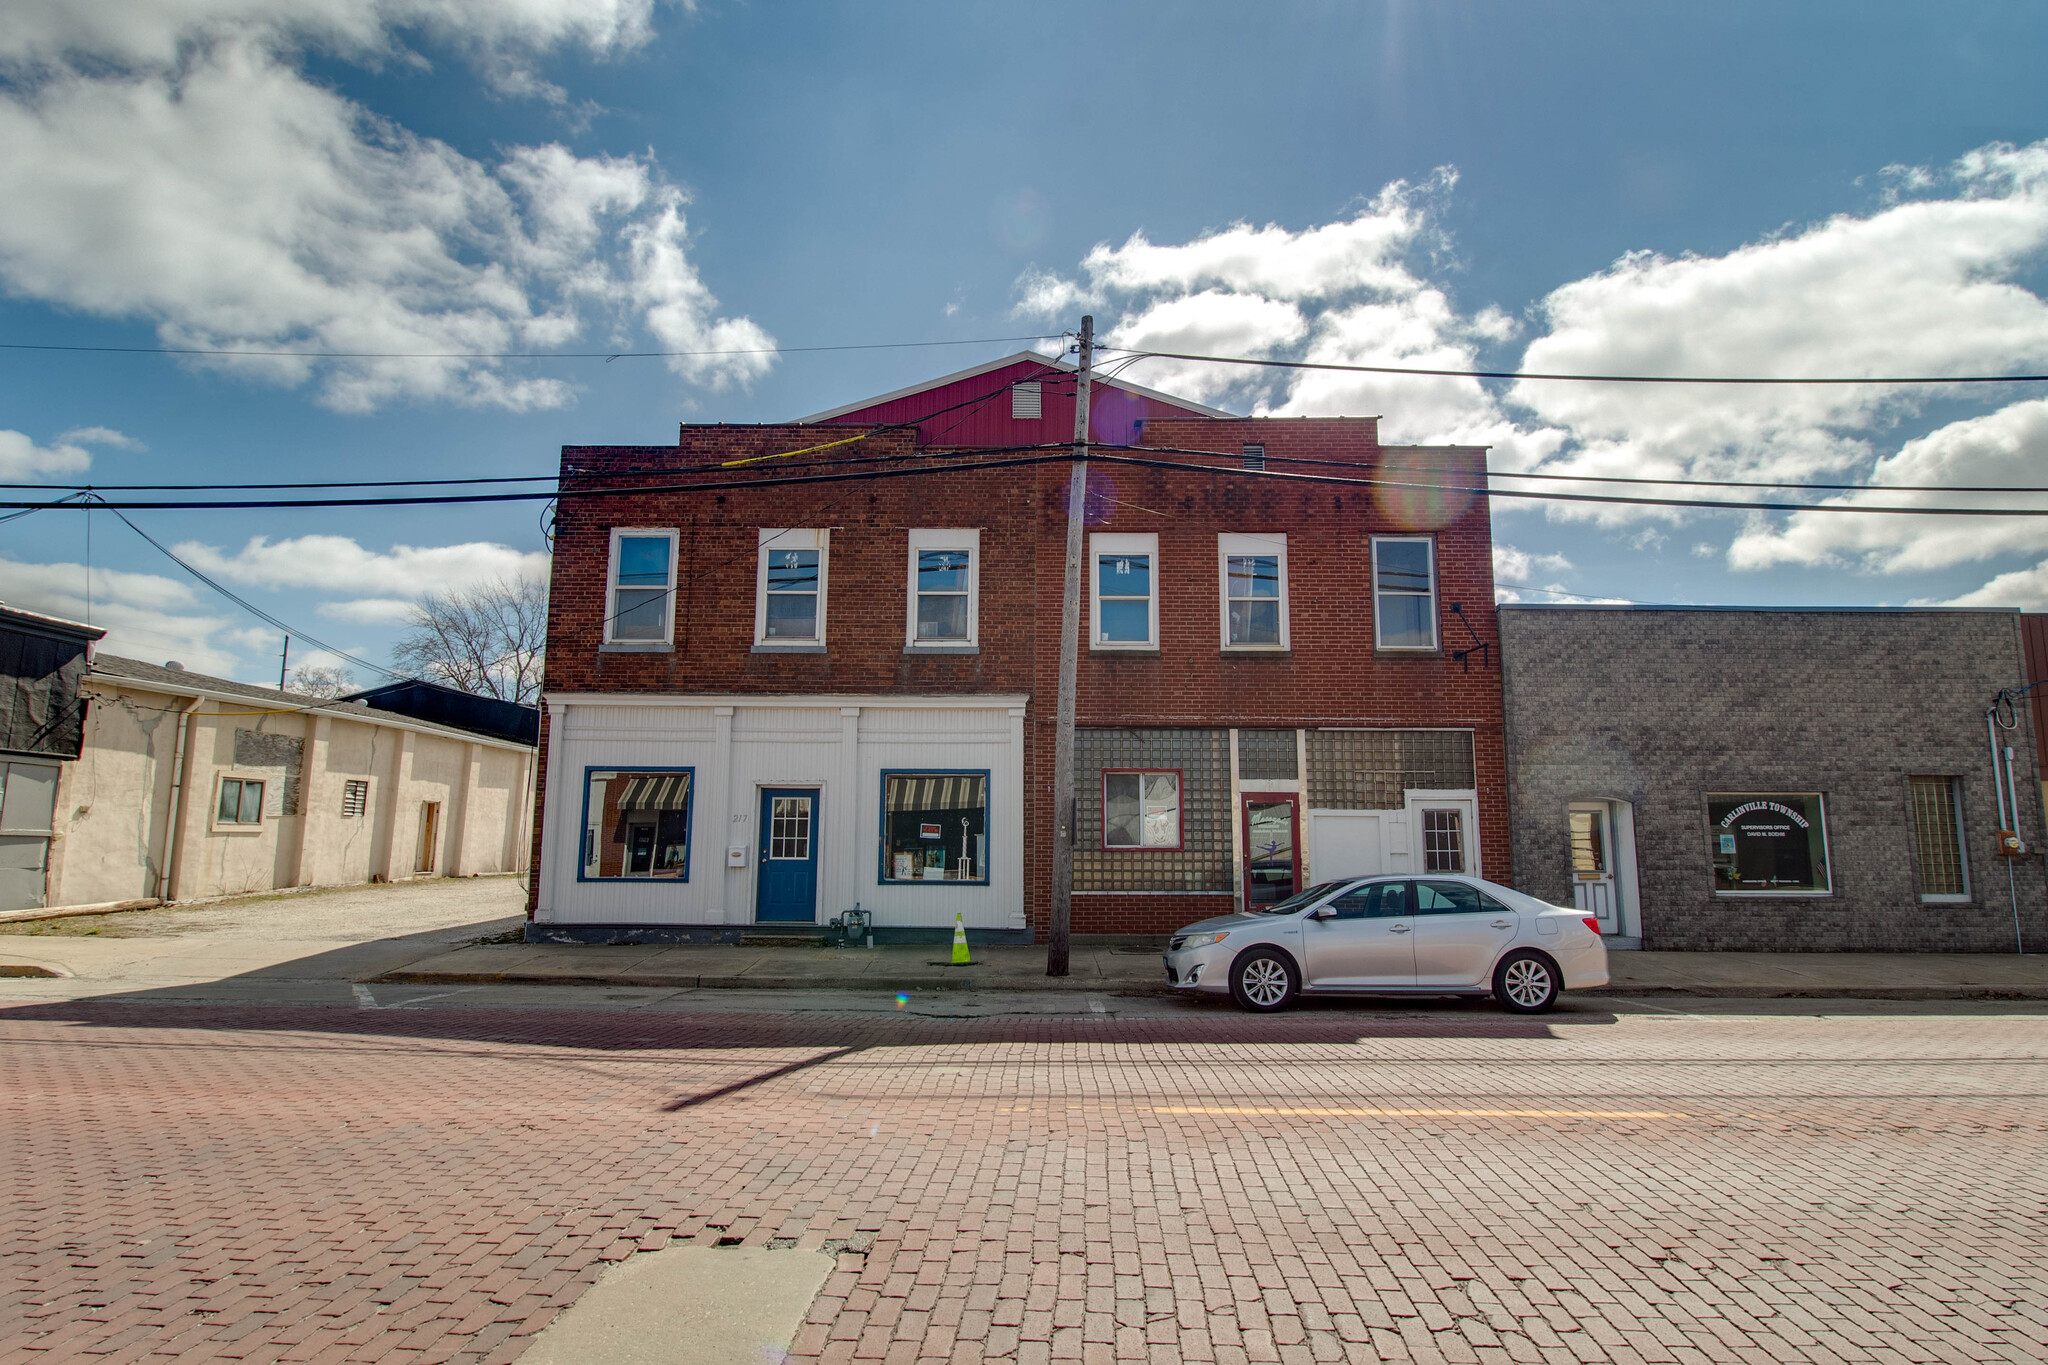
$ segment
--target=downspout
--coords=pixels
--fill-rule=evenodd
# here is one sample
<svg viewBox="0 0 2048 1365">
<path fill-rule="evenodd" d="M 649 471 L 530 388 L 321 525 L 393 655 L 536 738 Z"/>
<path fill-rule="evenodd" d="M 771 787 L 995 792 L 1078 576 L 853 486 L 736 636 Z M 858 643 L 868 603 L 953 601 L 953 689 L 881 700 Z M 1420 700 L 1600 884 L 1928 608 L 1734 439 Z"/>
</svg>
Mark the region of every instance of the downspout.
<svg viewBox="0 0 2048 1365">
<path fill-rule="evenodd" d="M 159 863 L 155 896 L 159 901 L 168 899 L 167 893 L 173 885 L 174 862 L 181 846 L 180 827 L 188 729 L 190 719 L 204 703 L 205 697 L 194 697 L 180 714 L 176 731 L 173 765 L 173 780 L 169 795 L 165 829 L 165 847 Z"/>
</svg>

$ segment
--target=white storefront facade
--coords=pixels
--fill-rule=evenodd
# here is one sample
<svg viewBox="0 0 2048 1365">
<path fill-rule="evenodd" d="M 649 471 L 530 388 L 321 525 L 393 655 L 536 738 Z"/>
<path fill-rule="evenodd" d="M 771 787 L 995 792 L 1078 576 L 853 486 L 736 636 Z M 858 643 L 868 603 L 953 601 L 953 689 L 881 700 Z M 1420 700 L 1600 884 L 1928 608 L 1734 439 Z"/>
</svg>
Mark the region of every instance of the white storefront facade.
<svg viewBox="0 0 2048 1365">
<path fill-rule="evenodd" d="M 1021 694 L 778 696 L 552 693 L 545 698 L 549 723 L 543 847 L 531 938 L 563 942 L 698 941 L 823 924 L 855 907 L 869 914 L 879 940 L 940 937 L 960 918 L 979 941 L 1030 941 L 1023 899 L 1025 696 Z"/>
</svg>

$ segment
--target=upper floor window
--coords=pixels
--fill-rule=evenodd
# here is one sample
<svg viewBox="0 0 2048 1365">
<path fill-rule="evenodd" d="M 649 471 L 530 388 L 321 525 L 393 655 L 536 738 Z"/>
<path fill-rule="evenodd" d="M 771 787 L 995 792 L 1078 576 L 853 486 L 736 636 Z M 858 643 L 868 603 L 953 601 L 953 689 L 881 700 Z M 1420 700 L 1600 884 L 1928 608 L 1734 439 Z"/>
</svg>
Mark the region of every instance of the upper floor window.
<svg viewBox="0 0 2048 1365">
<path fill-rule="evenodd" d="M 1286 536 L 1222 534 L 1218 536 L 1222 594 L 1222 644 L 1225 649 L 1272 650 L 1286 649 L 1289 642 L 1286 579 Z"/>
<path fill-rule="evenodd" d="M 1157 582 L 1158 538 L 1156 534 L 1095 533 L 1091 537 L 1091 643 L 1095 649 L 1156 649 L 1158 645 L 1158 587 Z"/>
<path fill-rule="evenodd" d="M 975 646 L 978 633 L 979 530 L 970 528 L 953 530 L 916 528 L 909 531 L 909 578 L 906 646 Z"/>
<path fill-rule="evenodd" d="M 821 529 L 763 529 L 759 531 L 759 566 L 755 636 L 757 646 L 822 647 L 825 641 L 826 590 L 829 553 L 829 531 Z"/>
<path fill-rule="evenodd" d="M 612 533 L 607 608 L 603 639 L 607 643 L 668 644 L 672 640 L 677 531 L 670 529 L 614 529 Z"/>
<path fill-rule="evenodd" d="M 1438 647 L 1436 619 L 1434 539 L 1426 537 L 1375 537 L 1371 540 L 1376 648 L 1432 650 Z"/>
</svg>

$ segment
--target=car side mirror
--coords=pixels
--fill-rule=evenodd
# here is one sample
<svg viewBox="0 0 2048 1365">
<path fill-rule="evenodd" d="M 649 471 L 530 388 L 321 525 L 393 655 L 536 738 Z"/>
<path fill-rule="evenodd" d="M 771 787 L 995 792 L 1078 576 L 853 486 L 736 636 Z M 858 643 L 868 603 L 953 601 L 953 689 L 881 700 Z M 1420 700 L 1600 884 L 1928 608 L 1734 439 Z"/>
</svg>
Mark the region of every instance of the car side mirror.
<svg viewBox="0 0 2048 1365">
<path fill-rule="evenodd" d="M 1335 918 L 1337 914 L 1333 906 L 1323 905 L 1310 912 L 1308 918 L 1319 920 L 1325 920 Z"/>
</svg>

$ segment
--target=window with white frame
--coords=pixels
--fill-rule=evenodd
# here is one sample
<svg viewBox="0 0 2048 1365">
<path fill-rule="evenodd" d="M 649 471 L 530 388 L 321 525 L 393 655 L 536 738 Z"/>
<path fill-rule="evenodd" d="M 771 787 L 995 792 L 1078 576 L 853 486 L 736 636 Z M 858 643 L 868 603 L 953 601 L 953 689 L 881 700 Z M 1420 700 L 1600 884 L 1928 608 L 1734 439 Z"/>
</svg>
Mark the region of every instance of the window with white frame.
<svg viewBox="0 0 2048 1365">
<path fill-rule="evenodd" d="M 1158 648 L 1158 538 L 1156 534 L 1098 533 L 1091 535 L 1090 573 L 1091 597 L 1091 647 L 1100 650 Z"/>
<path fill-rule="evenodd" d="M 1438 647 L 1434 550 L 1433 537 L 1373 537 L 1372 542 L 1373 601 L 1376 648 L 1390 650 L 1434 650 Z"/>
<path fill-rule="evenodd" d="M 784 529 L 763 528 L 759 532 L 757 603 L 755 639 L 757 647 L 819 647 L 824 644 L 830 531 L 810 528 Z"/>
<path fill-rule="evenodd" d="M 644 529 L 616 528 L 612 531 L 604 639 L 606 644 L 664 645 L 672 642 L 677 535 L 675 529 Z"/>
<path fill-rule="evenodd" d="M 1289 642 L 1286 578 L 1286 541 L 1284 535 L 1219 534 L 1219 550 L 1223 649 L 1285 650 Z"/>
<path fill-rule="evenodd" d="M 909 532 L 907 647 L 971 647 L 978 642 L 979 529 L 941 529 L 913 528 Z"/>
<path fill-rule="evenodd" d="M 1177 850 L 1183 847 L 1181 828 L 1181 773 L 1176 770 L 1104 770 L 1103 775 L 1103 848 L 1108 849 L 1154 849 Z"/>
</svg>

